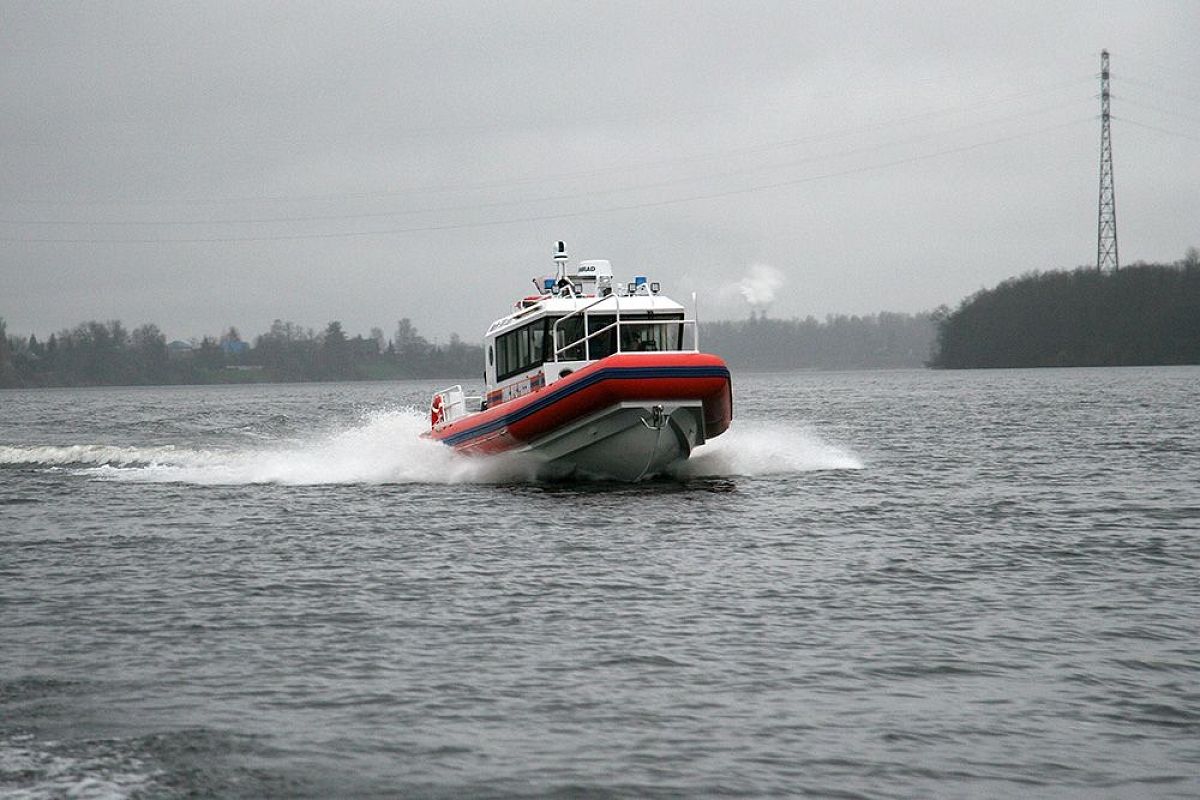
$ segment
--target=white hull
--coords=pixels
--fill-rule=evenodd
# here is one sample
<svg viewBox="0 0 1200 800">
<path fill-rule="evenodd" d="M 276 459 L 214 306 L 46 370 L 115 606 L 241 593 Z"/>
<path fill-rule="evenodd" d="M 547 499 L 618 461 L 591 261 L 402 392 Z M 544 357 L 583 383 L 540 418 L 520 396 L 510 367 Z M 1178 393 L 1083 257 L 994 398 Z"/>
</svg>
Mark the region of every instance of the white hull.
<svg viewBox="0 0 1200 800">
<path fill-rule="evenodd" d="M 541 461 L 540 477 L 555 479 L 574 475 L 631 482 L 659 475 L 673 464 L 687 459 L 695 447 L 704 443 L 703 404 L 699 401 L 627 401 L 615 405 L 531 443 L 522 450 Z"/>
</svg>

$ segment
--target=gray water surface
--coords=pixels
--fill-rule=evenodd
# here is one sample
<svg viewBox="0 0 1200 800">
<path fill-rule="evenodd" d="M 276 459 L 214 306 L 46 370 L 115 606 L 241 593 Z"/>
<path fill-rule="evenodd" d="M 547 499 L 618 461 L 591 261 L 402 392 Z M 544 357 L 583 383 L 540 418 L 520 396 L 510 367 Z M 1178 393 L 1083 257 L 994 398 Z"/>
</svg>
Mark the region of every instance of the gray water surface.
<svg viewBox="0 0 1200 800">
<path fill-rule="evenodd" d="M 1139 369 L 735 375 L 735 425 L 680 475 L 642 485 L 530 483 L 521 463 L 468 461 L 417 437 L 431 383 L 0 391 L 0 797 L 106 797 L 1197 797 L 1200 783 L 1200 368 Z"/>
</svg>

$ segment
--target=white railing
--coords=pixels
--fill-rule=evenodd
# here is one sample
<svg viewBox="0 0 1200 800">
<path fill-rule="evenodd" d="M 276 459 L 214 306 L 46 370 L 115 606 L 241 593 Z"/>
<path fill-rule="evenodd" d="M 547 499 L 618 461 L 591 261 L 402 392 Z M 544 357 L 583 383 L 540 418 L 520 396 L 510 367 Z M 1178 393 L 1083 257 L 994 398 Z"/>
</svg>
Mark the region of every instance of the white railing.
<svg viewBox="0 0 1200 800">
<path fill-rule="evenodd" d="M 432 408 L 439 407 L 438 398 L 440 398 L 440 407 L 442 411 L 442 423 L 449 423 L 469 413 L 482 410 L 483 396 L 466 396 L 461 385 L 455 385 L 438 391 L 434 393 L 434 399 L 431 403 Z"/>
<path fill-rule="evenodd" d="M 667 326 L 672 325 L 681 325 L 679 347 L 679 351 L 698 352 L 698 328 L 696 319 L 656 319 L 640 316 L 628 321 L 622 321 L 619 298 L 615 295 L 598 298 L 590 303 L 557 319 L 551 331 L 554 358 L 552 362 L 559 362 L 564 353 L 583 344 L 584 350 L 584 360 L 591 360 L 591 340 L 612 330 L 616 331 L 616 353 L 627 352 L 622 349 L 621 328 L 631 326 L 643 327 L 649 325 Z M 615 321 L 593 332 L 588 332 L 589 311 L 596 306 L 610 299 L 614 301 Z M 578 339 L 559 347 L 560 326 L 567 320 L 577 316 L 582 318 L 584 335 Z M 690 348 L 684 348 L 684 343 L 687 338 L 686 333 L 690 329 L 692 333 Z"/>
<path fill-rule="evenodd" d="M 613 295 L 609 297 L 598 297 L 590 303 L 557 319 L 554 324 L 551 331 L 551 342 L 554 347 L 554 362 L 558 362 L 562 353 L 569 349 L 574 347 L 583 342 L 586 351 L 590 350 L 589 343 L 591 336 L 587 334 L 587 311 L 593 307 L 612 298 L 615 305 L 617 321 L 620 319 L 620 312 L 619 299 Z M 560 328 L 563 322 L 575 316 L 582 316 L 583 323 L 584 337 L 562 347 L 558 347 Z"/>
</svg>

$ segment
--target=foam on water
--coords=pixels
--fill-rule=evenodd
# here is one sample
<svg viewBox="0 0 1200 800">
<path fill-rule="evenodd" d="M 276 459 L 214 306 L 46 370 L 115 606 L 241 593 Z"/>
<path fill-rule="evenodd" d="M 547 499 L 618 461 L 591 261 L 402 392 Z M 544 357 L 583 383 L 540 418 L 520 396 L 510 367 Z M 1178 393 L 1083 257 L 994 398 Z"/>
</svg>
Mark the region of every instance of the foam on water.
<svg viewBox="0 0 1200 800">
<path fill-rule="evenodd" d="M 855 470 L 864 468 L 864 462 L 850 450 L 827 441 L 810 429 L 793 423 L 757 421 L 737 422 L 724 434 L 698 449 L 690 460 L 679 466 L 674 473 L 682 477 L 735 476 L 769 476 L 823 470 Z"/>
<path fill-rule="evenodd" d="M 0 795 L 8 800 L 56 800 L 60 798 L 75 800 L 120 800 L 141 795 L 153 781 L 154 776 L 139 759 L 100 748 L 99 752 L 82 755 L 70 755 L 56 750 L 62 749 L 52 742 L 39 744 L 29 735 L 0 740 Z"/>
<path fill-rule="evenodd" d="M 73 469 L 76 473 L 108 480 L 211 485 L 275 484 L 500 483 L 533 480 L 537 463 L 527 456 L 466 457 L 439 443 L 419 437 L 428 424 L 424 415 L 412 409 L 373 411 L 351 428 L 298 441 L 235 448 L 131 447 L 105 445 L 36 446 L 0 446 L 0 465 L 31 465 Z M 675 471 L 681 477 L 782 474 L 827 469 L 860 469 L 863 463 L 851 453 L 825 441 L 814 433 L 789 424 L 744 421 L 697 451 L 692 460 Z"/>
<path fill-rule="evenodd" d="M 66 466 L 86 464 L 119 467 L 127 467 L 150 464 L 167 463 L 188 458 L 188 451 L 169 446 L 157 447 L 127 447 L 106 445 L 82 444 L 65 446 L 0 446 L 0 466 L 40 465 L 45 466 Z"/>
</svg>

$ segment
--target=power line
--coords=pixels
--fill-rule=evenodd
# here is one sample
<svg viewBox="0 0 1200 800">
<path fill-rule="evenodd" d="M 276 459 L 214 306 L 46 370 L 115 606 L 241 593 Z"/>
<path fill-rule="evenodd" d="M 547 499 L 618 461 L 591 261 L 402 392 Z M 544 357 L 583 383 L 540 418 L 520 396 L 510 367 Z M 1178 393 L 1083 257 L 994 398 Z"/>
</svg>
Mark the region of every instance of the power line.
<svg viewBox="0 0 1200 800">
<path fill-rule="evenodd" d="M 1164 78 L 1181 83 L 1196 85 L 1196 74 L 1182 71 L 1175 67 L 1171 67 L 1161 64 L 1137 54 L 1122 53 L 1122 61 L 1132 61 L 1136 67 L 1144 67 Z M 1124 69 L 1118 76 L 1122 81 L 1127 80 Z M 1135 69 L 1135 73 L 1139 70 Z"/>
<path fill-rule="evenodd" d="M 1173 97 L 1200 103 L 1200 96 L 1184 93 L 1163 88 L 1160 84 L 1147 81 L 1143 81 L 1121 74 L 1121 81 L 1132 84 Z"/>
<path fill-rule="evenodd" d="M 868 173 L 893 167 L 923 162 L 944 156 L 966 152 L 1035 136 L 1092 121 L 1091 116 L 1027 132 L 861 167 L 740 188 L 660 200 L 618 205 L 581 210 L 475 222 L 456 223 L 350 232 L 256 236 L 233 236 L 182 238 L 131 238 L 125 239 L 0 237 L 0 241 L 22 243 L 83 244 L 176 244 L 229 243 L 357 238 L 490 227 L 514 224 L 577 218 L 606 213 L 643 209 L 716 199 L 800 185 L 834 178 Z"/>
<path fill-rule="evenodd" d="M 894 139 L 873 145 L 755 166 L 747 169 L 726 171 L 627 186 L 550 196 L 463 205 L 340 214 L 322 214 L 248 218 L 223 218 L 203 220 L 50 220 L 0 219 L 0 224 L 15 225 L 71 225 L 101 227 L 135 227 L 235 225 L 366 220 L 434 213 L 477 211 L 514 206 L 577 200 L 628 192 L 644 191 L 721 178 L 734 177 L 768 170 L 776 171 L 811 163 L 848 157 L 900 145 L 923 142 L 935 137 L 934 133 L 919 136 Z M 961 131 L 981 126 L 1062 110 L 1064 106 L 1059 104 L 1014 113 L 1003 117 L 976 121 L 960 126 L 947 132 Z"/>
<path fill-rule="evenodd" d="M 1159 113 L 1177 117 L 1193 122 L 1200 123 L 1200 116 L 1189 114 L 1143 102 L 1124 95 L 1112 94 L 1123 104 L 1130 104 L 1141 108 Z"/>
<path fill-rule="evenodd" d="M 1042 87 L 1025 90 L 967 104 L 931 110 L 902 117 L 811 135 L 719 151 L 583 170 L 547 174 L 542 176 L 453 185 L 429 186 L 404 189 L 361 192 L 226 198 L 187 204 L 192 205 L 222 205 L 253 202 L 295 202 L 399 197 L 506 188 L 626 172 L 634 172 L 702 161 L 725 160 L 732 157 L 788 148 L 820 141 L 841 139 L 851 135 L 877 130 L 894 128 L 899 125 L 1000 105 L 1029 97 L 1053 93 L 1091 81 L 1090 77 L 1070 79 Z M 320 217 L 315 219 L 350 219 L 352 215 Z M 105 203 L 38 204 L 41 205 L 101 205 Z M 169 224 L 210 224 L 207 220 Z M 308 221 L 309 218 L 286 218 L 278 221 Z M 32 224 L 58 224 L 54 222 L 23 221 Z"/>
<path fill-rule="evenodd" d="M 1196 142 L 1200 142 L 1200 137 L 1147 124 L 1138 122 L 1122 116 L 1111 115 L 1111 118 L 1130 125 L 1164 134 L 1181 138 Z"/>
</svg>

